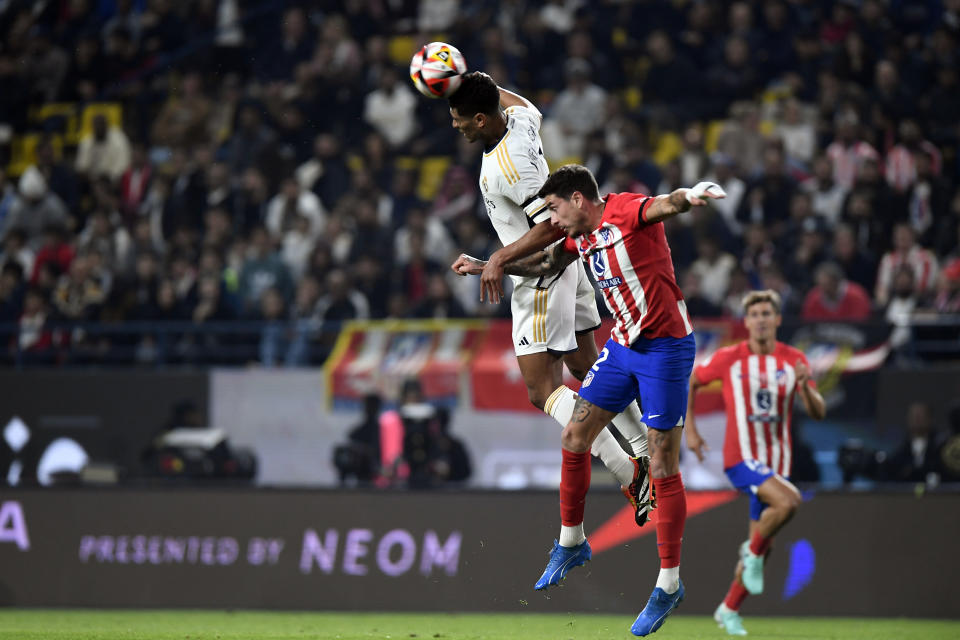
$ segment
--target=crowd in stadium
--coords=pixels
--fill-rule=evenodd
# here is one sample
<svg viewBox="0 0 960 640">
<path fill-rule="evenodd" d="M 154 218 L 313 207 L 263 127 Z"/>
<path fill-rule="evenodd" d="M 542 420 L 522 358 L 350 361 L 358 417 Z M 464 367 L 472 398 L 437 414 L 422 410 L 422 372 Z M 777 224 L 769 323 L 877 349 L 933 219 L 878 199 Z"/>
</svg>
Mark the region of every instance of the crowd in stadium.
<svg viewBox="0 0 960 640">
<path fill-rule="evenodd" d="M 65 342 L 97 352 L 96 333 L 51 330 L 58 323 L 179 322 L 202 326 L 237 320 L 267 321 L 258 340 L 259 359 L 265 363 L 316 364 L 319 327 L 350 318 L 506 316 L 508 306 L 479 304 L 477 278 L 459 278 L 447 268 L 460 251 L 483 258 L 497 248 L 476 185 L 481 152 L 452 130 L 446 102 L 420 97 L 406 76 L 406 60 L 422 43 L 439 38 L 459 46 L 469 65 L 532 100 L 545 115 L 542 139 L 552 166 L 578 160 L 596 173 L 602 191 L 664 192 L 705 179 L 721 184 L 729 196 L 704 213 L 670 219 L 667 232 L 682 289 L 694 318 L 737 315 L 743 293 L 757 286 L 779 290 L 787 315 L 818 319 L 901 321 L 916 309 L 960 313 L 960 85 L 960 1 L 856 1 L 616 2 L 459 0 L 307 2 L 126 0 L 9 1 L 0 3 L 0 258 L 0 319 L 13 351 L 45 353 Z M 133 343 L 149 359 L 148 338 L 112 336 L 108 341 Z"/>
</svg>

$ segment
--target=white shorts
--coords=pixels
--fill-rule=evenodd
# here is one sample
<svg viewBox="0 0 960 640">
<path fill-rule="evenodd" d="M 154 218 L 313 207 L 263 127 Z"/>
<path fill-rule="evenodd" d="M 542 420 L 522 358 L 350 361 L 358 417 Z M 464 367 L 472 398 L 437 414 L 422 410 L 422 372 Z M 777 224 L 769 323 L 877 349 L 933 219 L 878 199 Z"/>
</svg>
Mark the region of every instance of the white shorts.
<svg viewBox="0 0 960 640">
<path fill-rule="evenodd" d="M 511 308 L 513 323 L 513 339 L 516 356 L 547 352 L 560 354 L 577 351 L 576 334 L 596 329 L 601 323 L 596 304 L 594 291 L 581 261 L 577 260 L 566 268 L 561 276 L 546 289 L 536 288 L 537 279 L 525 279 L 522 284 L 515 284 L 511 300 Z"/>
</svg>

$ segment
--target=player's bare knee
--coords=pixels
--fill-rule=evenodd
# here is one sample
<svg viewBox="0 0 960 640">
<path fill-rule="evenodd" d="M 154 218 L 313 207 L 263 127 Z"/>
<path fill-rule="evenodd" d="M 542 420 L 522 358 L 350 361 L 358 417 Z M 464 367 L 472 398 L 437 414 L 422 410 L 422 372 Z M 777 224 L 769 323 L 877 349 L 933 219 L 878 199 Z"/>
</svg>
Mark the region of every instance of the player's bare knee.
<svg viewBox="0 0 960 640">
<path fill-rule="evenodd" d="M 551 393 L 537 387 L 528 387 L 528 397 L 530 401 L 538 410 L 543 411 L 548 397 Z"/>
<path fill-rule="evenodd" d="M 561 443 L 563 448 L 574 453 L 583 453 L 589 451 L 591 444 L 586 434 L 581 429 L 573 428 L 569 425 L 563 429 L 561 436 Z"/>
</svg>

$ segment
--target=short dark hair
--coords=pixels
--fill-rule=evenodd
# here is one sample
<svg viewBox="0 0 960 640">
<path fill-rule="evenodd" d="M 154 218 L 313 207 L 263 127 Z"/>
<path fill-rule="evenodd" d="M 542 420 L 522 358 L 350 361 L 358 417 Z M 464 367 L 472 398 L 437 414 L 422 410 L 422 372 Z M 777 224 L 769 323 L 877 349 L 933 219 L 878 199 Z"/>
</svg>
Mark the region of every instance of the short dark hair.
<svg viewBox="0 0 960 640">
<path fill-rule="evenodd" d="M 590 170 L 583 166 L 575 164 L 569 164 L 560 167 L 550 175 L 537 194 L 541 199 L 551 195 L 555 195 L 563 199 L 568 200 L 574 192 L 579 191 L 587 198 L 591 200 L 599 200 L 599 188 L 596 180 Z"/>
<path fill-rule="evenodd" d="M 478 72 L 471 72 L 463 75 L 460 86 L 448 99 L 449 106 L 456 109 L 461 116 L 472 117 L 478 113 L 483 113 L 487 115 L 494 115 L 500 110 L 500 97 L 499 88 L 489 75 Z"/>
</svg>

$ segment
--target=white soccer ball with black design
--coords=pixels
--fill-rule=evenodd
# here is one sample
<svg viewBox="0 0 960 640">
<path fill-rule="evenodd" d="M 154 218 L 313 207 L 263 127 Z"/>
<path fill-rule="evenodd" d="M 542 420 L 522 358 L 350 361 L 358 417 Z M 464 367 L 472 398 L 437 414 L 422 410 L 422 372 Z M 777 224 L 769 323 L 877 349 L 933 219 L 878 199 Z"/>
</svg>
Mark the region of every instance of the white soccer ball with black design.
<svg viewBox="0 0 960 640">
<path fill-rule="evenodd" d="M 425 45 L 413 56 L 410 66 L 410 75 L 413 82 L 420 93 L 431 98 L 448 98 L 460 85 L 462 75 L 468 70 L 464 57 L 457 48 L 449 44 L 441 42 L 432 42 Z"/>
</svg>

